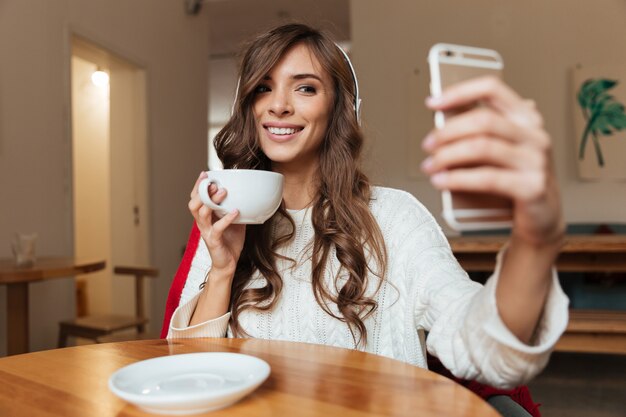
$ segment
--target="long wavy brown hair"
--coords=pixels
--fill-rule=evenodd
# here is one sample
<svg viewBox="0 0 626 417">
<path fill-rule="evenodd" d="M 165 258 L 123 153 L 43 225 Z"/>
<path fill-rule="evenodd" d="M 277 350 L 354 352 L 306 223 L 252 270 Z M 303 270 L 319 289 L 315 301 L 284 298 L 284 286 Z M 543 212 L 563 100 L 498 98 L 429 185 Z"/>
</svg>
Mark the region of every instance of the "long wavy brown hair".
<svg viewBox="0 0 626 417">
<path fill-rule="evenodd" d="M 312 221 L 315 234 L 312 249 L 312 287 L 317 302 L 325 312 L 348 325 L 356 347 L 367 344 L 367 332 L 364 320 L 379 307 L 373 297 L 383 282 L 387 259 L 382 233 L 368 206 L 371 196 L 370 183 L 359 167 L 363 138 L 354 110 L 355 86 L 349 66 L 338 47 L 326 34 L 302 24 L 290 24 L 274 28 L 251 41 L 245 51 L 239 71 L 239 86 L 232 117 L 215 138 L 215 149 L 225 168 L 272 170 L 272 163 L 260 149 L 256 124 L 252 109 L 256 88 L 286 52 L 298 43 L 306 45 L 332 79 L 334 90 L 334 102 L 325 138 L 319 150 L 318 192 L 312 207 Z M 238 336 L 246 334 L 237 321 L 241 312 L 247 309 L 263 311 L 272 309 L 282 290 L 283 282 L 276 268 L 276 258 L 284 258 L 276 251 L 293 238 L 295 224 L 282 205 L 275 215 L 263 225 L 247 225 L 245 242 L 237 267 L 232 287 L 230 304 L 232 333 Z M 334 246 L 341 267 L 332 289 L 327 287 L 323 277 Z M 273 236 L 273 225 L 282 217 L 291 224 L 291 232 L 280 236 Z M 252 276 L 257 270 L 268 282 L 263 288 L 246 288 Z M 376 278 L 374 294 L 368 292 L 370 275 Z M 332 313 L 328 303 L 336 304 L 339 314 Z M 345 283 L 338 289 L 337 279 L 341 276 Z M 370 268 L 374 260 L 375 270 Z"/>
</svg>

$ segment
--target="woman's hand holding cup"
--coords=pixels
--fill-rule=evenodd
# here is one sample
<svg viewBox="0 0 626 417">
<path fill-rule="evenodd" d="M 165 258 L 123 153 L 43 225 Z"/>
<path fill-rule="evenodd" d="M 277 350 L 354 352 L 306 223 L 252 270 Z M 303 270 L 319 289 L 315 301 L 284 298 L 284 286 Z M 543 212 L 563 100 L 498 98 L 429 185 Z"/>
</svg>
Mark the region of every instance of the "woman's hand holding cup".
<svg viewBox="0 0 626 417">
<path fill-rule="evenodd" d="M 245 224 L 261 224 L 268 220 L 275 213 L 282 201 L 284 179 L 283 175 L 272 171 L 237 169 L 225 169 L 225 170 L 202 172 L 192 190 L 189 208 L 196 222 L 209 251 L 212 261 L 211 277 L 215 274 L 226 275 L 234 273 L 245 239 Z"/>
<path fill-rule="evenodd" d="M 202 172 L 198 178 L 191 193 L 188 206 L 191 213 L 194 218 L 209 252 L 212 261 L 211 276 L 216 278 L 221 277 L 232 279 L 245 239 L 245 224 L 233 224 L 239 216 L 239 210 L 235 209 L 221 218 L 210 208 L 202 202 L 198 191 L 200 184 L 207 176 L 207 172 Z M 213 183 L 208 188 L 208 193 L 212 201 L 218 205 L 226 198 L 228 192 L 225 188 L 220 189 Z"/>
</svg>

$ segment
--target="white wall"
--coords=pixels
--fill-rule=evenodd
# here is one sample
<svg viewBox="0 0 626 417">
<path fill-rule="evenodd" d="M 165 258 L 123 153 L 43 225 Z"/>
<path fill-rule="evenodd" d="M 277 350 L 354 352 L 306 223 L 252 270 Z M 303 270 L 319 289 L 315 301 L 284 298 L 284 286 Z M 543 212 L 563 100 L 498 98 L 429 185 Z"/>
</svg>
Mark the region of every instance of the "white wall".
<svg viewBox="0 0 626 417">
<path fill-rule="evenodd" d="M 367 166 L 371 177 L 390 186 L 406 189 L 423 201 L 435 215 L 441 212 L 439 196 L 424 178 L 415 176 L 416 169 L 408 165 L 409 160 L 420 161 L 419 143 L 432 125 L 432 116 L 423 106 L 423 100 L 428 94 L 428 74 L 426 58 L 430 46 L 438 41 L 494 48 L 501 52 L 505 61 L 505 79 L 523 96 L 535 99 L 546 120 L 546 128 L 553 138 L 556 167 L 562 189 L 565 217 L 568 222 L 626 222 L 626 187 L 624 182 L 582 182 L 576 175 L 576 138 L 573 130 L 572 101 L 575 97 L 570 78 L 571 70 L 577 65 L 626 65 L 626 56 L 622 46 L 626 37 L 626 3 L 622 0 L 530 0 L 526 1 L 476 0 L 466 2 L 451 0 L 389 0 L 357 0 L 351 2 L 352 54 L 362 89 L 364 122 L 370 144 Z M 406 156 L 410 150 L 413 154 L 412 159 Z"/>
<path fill-rule="evenodd" d="M 186 208 L 189 190 L 200 170 L 205 167 L 208 57 L 208 19 L 205 13 L 191 17 L 184 13 L 184 2 L 168 0 L 54 0 L 2 0 L 0 4 L 0 172 L 0 257 L 10 257 L 9 242 L 14 231 L 35 231 L 39 233 L 38 253 L 42 255 L 72 255 L 73 251 L 69 101 L 70 32 L 74 32 L 147 69 L 148 119 L 152 264 L 160 269 L 161 277 L 152 283 L 152 328 L 160 328 L 166 295 L 191 224 Z M 74 293 L 72 280 L 57 280 L 31 285 L 31 349 L 54 347 L 58 320 L 73 314 Z M 4 352 L 6 322 L 5 289 L 0 287 L 0 353 Z"/>
</svg>

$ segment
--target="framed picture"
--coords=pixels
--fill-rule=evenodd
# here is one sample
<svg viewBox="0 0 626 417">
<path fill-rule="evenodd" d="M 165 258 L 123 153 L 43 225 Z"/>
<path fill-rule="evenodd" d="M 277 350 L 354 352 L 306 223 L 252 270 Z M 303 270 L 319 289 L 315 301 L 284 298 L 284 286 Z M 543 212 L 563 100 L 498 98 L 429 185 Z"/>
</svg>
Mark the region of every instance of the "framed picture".
<svg viewBox="0 0 626 417">
<path fill-rule="evenodd" d="M 574 101 L 574 114 L 575 132 L 574 143 L 579 175 L 582 179 L 597 180 L 626 180 L 626 65 L 619 67 L 587 67 L 580 65 L 575 68 L 573 79 L 575 96 Z"/>
</svg>

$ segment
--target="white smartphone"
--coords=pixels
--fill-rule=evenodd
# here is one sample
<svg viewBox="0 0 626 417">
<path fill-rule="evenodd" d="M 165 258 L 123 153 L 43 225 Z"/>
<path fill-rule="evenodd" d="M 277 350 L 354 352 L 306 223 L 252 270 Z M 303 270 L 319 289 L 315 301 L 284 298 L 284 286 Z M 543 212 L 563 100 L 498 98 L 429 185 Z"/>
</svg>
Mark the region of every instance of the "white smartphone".
<svg viewBox="0 0 626 417">
<path fill-rule="evenodd" d="M 503 61 L 499 53 L 493 50 L 459 45 L 439 43 L 430 48 L 428 58 L 431 80 L 430 84 L 431 96 L 436 97 L 442 94 L 443 90 L 456 83 L 481 76 L 488 75 L 502 77 Z M 445 190 L 442 193 L 443 217 L 450 227 L 458 231 L 486 230 L 511 228 L 512 224 L 512 201 L 504 197 L 484 193 L 452 192 Z M 448 119 L 475 106 L 443 112 L 439 111 L 435 112 L 435 128 L 442 128 Z"/>
</svg>

